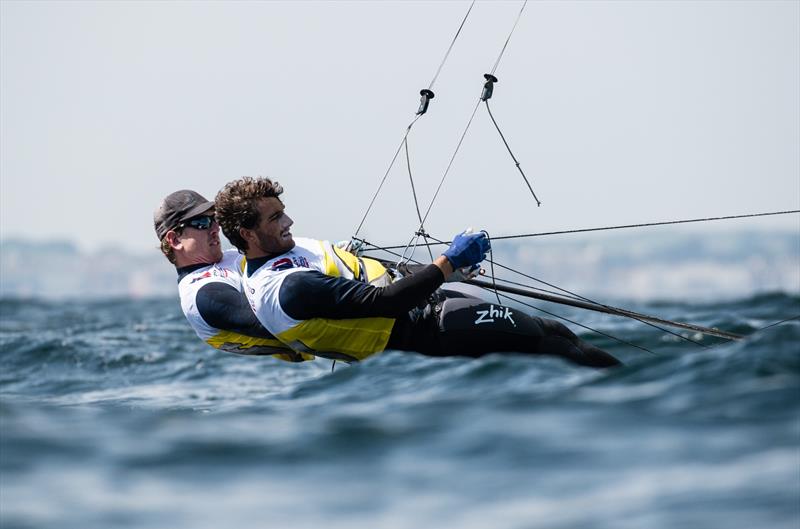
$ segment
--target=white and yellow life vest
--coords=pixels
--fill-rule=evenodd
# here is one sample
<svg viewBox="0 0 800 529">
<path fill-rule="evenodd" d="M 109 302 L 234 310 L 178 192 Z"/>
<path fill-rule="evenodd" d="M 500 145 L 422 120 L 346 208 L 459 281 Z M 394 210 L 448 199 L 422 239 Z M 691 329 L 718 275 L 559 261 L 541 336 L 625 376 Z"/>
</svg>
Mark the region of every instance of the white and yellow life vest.
<svg viewBox="0 0 800 529">
<path fill-rule="evenodd" d="M 242 274 L 245 262 L 243 256 L 235 250 L 228 250 L 223 253 L 222 260 L 214 264 L 192 271 L 179 281 L 179 292 L 183 313 L 191 326 L 202 340 L 215 348 L 238 354 L 253 355 L 271 355 L 284 361 L 297 361 L 297 355 L 280 340 L 274 339 L 253 337 L 213 327 L 204 320 L 196 306 L 196 297 L 199 290 L 210 282 L 221 282 L 229 285 L 243 293 Z M 313 360 L 313 355 L 302 355 L 304 360 Z"/>
<path fill-rule="evenodd" d="M 378 261 L 367 258 L 360 258 L 333 245 L 329 242 L 297 237 L 294 249 L 268 261 L 256 270 L 244 275 L 245 293 L 258 319 L 272 334 L 297 352 L 350 361 L 357 361 L 384 350 L 388 342 L 395 320 L 381 317 L 344 319 L 317 318 L 306 320 L 297 320 L 289 316 L 280 305 L 279 294 L 282 283 L 289 275 L 309 270 L 315 270 L 329 276 L 353 279 L 377 286 L 386 286 L 392 282 L 392 278 Z"/>
</svg>

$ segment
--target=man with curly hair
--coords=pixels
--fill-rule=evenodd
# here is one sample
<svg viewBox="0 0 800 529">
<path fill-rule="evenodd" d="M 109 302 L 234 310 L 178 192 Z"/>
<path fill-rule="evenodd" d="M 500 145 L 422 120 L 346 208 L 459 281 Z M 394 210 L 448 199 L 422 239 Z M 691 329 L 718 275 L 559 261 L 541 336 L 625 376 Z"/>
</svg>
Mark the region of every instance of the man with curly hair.
<svg viewBox="0 0 800 529">
<path fill-rule="evenodd" d="M 557 355 L 583 365 L 605 367 L 620 364 L 613 356 L 581 340 L 560 323 L 535 317 L 456 292 L 438 289 L 455 271 L 477 265 L 485 258 L 490 246 L 484 233 L 463 233 L 456 236 L 448 249 L 432 263 L 409 275 L 397 279 L 377 261 L 356 256 L 325 241 L 302 238 L 294 239 L 290 229 L 293 223 L 280 199 L 283 189 L 278 183 L 265 178 L 244 177 L 227 184 L 215 197 L 216 216 L 225 235 L 246 257 L 244 292 L 257 318 L 266 329 L 297 353 L 351 361 L 361 360 L 385 349 L 414 351 L 433 356 L 480 356 L 494 352 L 510 352 Z"/>
</svg>

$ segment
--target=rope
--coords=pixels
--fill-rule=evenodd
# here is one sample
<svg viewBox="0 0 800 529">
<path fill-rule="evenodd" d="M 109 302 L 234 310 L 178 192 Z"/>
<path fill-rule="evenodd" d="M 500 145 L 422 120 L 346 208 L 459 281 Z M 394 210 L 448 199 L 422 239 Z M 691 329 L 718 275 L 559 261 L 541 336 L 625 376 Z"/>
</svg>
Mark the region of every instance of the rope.
<svg viewBox="0 0 800 529">
<path fill-rule="evenodd" d="M 556 289 L 561 292 L 566 293 L 580 300 L 597 305 L 612 311 L 616 311 L 616 308 L 599 302 L 557 286 L 496 262 L 498 267 L 520 275 L 532 280 Z M 625 315 L 629 318 L 659 330 L 665 333 L 670 334 L 683 340 L 687 341 L 704 348 L 708 348 L 708 346 L 700 342 L 658 325 L 636 317 L 632 315 Z"/>
<path fill-rule="evenodd" d="M 489 233 L 485 230 L 481 230 L 485 235 L 490 244 L 489 251 L 489 260 L 491 268 L 491 275 L 493 288 L 498 300 L 498 304 L 503 305 L 500 299 L 500 295 L 497 288 L 496 275 L 494 270 L 494 266 L 493 251 L 491 248 L 491 239 Z"/>
<path fill-rule="evenodd" d="M 527 4 L 527 0 L 525 0 L 520 10 L 512 29 L 507 38 L 495 63 L 491 71 L 492 76 L 494 74 L 504 53 L 512 35 L 515 30 L 525 8 Z"/>
<path fill-rule="evenodd" d="M 537 203 L 537 207 L 541 207 L 541 202 L 536 195 L 528 179 L 522 169 L 519 162 L 512 152 L 508 143 L 492 113 L 487 99 L 484 101 L 489 115 L 511 157 L 515 163 L 516 167 L 522 176 L 533 197 Z"/>
<path fill-rule="evenodd" d="M 420 222 L 418 232 L 424 232 L 424 223 L 427 219 L 447 177 L 469 129 L 472 123 L 480 103 L 483 98 L 480 98 L 477 103 L 459 140 L 426 211 Z M 496 70 L 509 42 L 512 35 L 516 28 L 524 9 L 527 4 L 527 0 L 525 0 L 515 21 L 514 25 L 505 42 L 496 61 L 492 70 L 492 76 Z M 522 170 L 519 163 L 511 152 L 509 147 L 496 122 L 492 116 L 492 119 L 505 144 L 535 199 L 540 206 L 540 203 Z M 408 248 L 408 244 L 403 252 L 404 256 Z M 426 238 L 426 244 L 429 244 Z"/>
<path fill-rule="evenodd" d="M 502 297 L 513 300 L 521 304 L 580 327 L 625 344 L 652 354 L 657 354 L 652 351 L 607 333 L 598 330 L 583 324 L 574 321 L 567 318 L 540 308 L 505 294 L 501 294 L 495 290 L 498 297 Z M 404 257 L 395 252 L 385 250 L 386 252 L 402 259 Z M 361 239 L 359 240 L 364 244 L 374 246 L 374 245 L 365 240 Z M 415 264 L 423 264 L 417 261 L 414 261 Z M 408 262 L 412 261 L 409 257 Z"/>
<path fill-rule="evenodd" d="M 354 233 L 352 238 L 355 239 L 363 226 L 379 194 L 382 189 L 393 166 L 400 152 L 405 144 L 407 148 L 407 138 L 413 126 L 424 113 L 418 113 L 406 129 L 405 133 L 380 183 Z M 465 15 L 432 80 L 428 89 L 430 91 L 438 77 L 474 5 L 475 0 L 473 0 Z M 409 175 L 410 173 L 410 165 L 409 167 Z"/>
<path fill-rule="evenodd" d="M 405 133 L 382 179 L 369 204 L 357 228 L 354 233 L 353 238 L 357 236 L 360 231 L 378 196 L 387 179 L 388 176 L 413 126 L 421 116 L 420 114 L 415 116 L 415 117 L 406 129 Z"/>
<path fill-rule="evenodd" d="M 787 322 L 800 319 L 800 315 L 797 315 L 771 324 L 757 329 L 748 335 L 748 337 L 765 330 Z"/>
<path fill-rule="evenodd" d="M 461 136 L 453 153 L 431 201 L 421 222 L 420 229 L 429 215 L 436 199 L 451 168 L 457 154 L 470 127 L 472 123 L 481 100 L 478 100 L 466 126 Z"/>
<path fill-rule="evenodd" d="M 502 240 L 531 237 L 589 232 L 622 229 L 681 224 L 713 221 L 759 217 L 800 213 L 800 210 L 786 210 L 773 212 L 746 214 L 692 219 L 667 221 L 635 224 L 611 226 L 568 230 L 549 232 L 534 233 L 503 236 L 495 237 L 495 240 Z"/>
<path fill-rule="evenodd" d="M 523 305 L 567 322 L 577 326 L 583 328 L 614 340 L 626 345 L 636 348 L 654 355 L 656 355 L 655 352 L 642 346 L 637 345 L 612 335 L 580 323 L 574 321 L 567 318 L 545 310 L 538 307 L 505 294 L 501 294 L 501 296 L 515 301 Z"/>
<path fill-rule="evenodd" d="M 425 245 L 429 254 L 431 262 L 434 260 L 430 244 L 429 243 L 427 235 L 422 226 L 422 217 L 420 212 L 419 205 L 412 174 L 407 139 L 405 140 L 405 150 L 408 174 L 410 181 L 414 203 L 417 215 L 420 222 L 420 229 L 417 234 L 418 236 L 421 234 L 425 241 Z M 416 241 L 415 243 L 415 249 L 416 247 Z"/>
<path fill-rule="evenodd" d="M 617 311 L 618 309 L 591 299 L 568 290 L 512 268 L 495 262 L 490 257 L 489 261 L 493 267 L 496 265 L 501 268 L 517 274 L 565 293 L 583 301 L 605 308 L 612 311 Z M 654 328 L 683 340 L 707 349 L 709 346 L 701 343 L 693 339 L 682 335 L 669 329 L 667 329 L 654 323 L 644 320 L 632 315 L 626 315 L 624 316 Z M 380 249 L 386 251 L 385 247 Z"/>
<path fill-rule="evenodd" d="M 713 221 L 760 217 L 800 213 L 800 210 L 786 210 L 781 211 L 758 213 L 713 217 L 645 223 L 622 225 L 588 228 L 574 229 L 558 231 L 532 233 L 512 235 L 500 236 L 493 237 L 493 241 L 521 238 L 530 238 L 534 237 L 580 233 L 612 230 L 670 225 Z M 387 250 L 402 249 L 404 245 L 394 245 L 382 247 L 370 244 L 377 250 Z M 433 245 L 447 245 L 453 241 L 442 241 L 429 244 Z"/>
<path fill-rule="evenodd" d="M 475 3 L 475 0 L 473 0 L 464 17 L 451 43 L 446 52 L 442 61 L 429 85 L 428 90 L 432 90 L 433 86 L 437 79 L 452 49 L 473 7 Z"/>
</svg>

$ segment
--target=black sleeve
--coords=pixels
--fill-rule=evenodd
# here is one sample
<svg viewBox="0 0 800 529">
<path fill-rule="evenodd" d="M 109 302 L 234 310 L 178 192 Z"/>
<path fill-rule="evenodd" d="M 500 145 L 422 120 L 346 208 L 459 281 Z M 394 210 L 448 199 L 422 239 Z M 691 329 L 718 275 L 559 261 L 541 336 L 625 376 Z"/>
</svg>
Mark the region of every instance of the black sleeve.
<svg viewBox="0 0 800 529">
<path fill-rule="evenodd" d="M 205 285 L 198 290 L 196 297 L 196 306 L 203 320 L 210 325 L 219 329 L 230 331 L 252 337 L 263 338 L 274 338 L 274 336 L 262 326 L 255 316 L 244 294 L 232 286 L 221 282 L 212 282 Z"/>
<path fill-rule="evenodd" d="M 325 275 L 317 271 L 308 271 L 293 273 L 284 279 L 279 292 L 279 301 L 286 314 L 295 319 L 302 320 L 316 318 L 346 319 L 365 317 L 398 317 L 404 315 L 437 289 L 444 282 L 444 275 L 436 265 L 428 265 L 417 273 L 403 278 L 386 287 L 377 287 L 353 280 Z"/>
</svg>

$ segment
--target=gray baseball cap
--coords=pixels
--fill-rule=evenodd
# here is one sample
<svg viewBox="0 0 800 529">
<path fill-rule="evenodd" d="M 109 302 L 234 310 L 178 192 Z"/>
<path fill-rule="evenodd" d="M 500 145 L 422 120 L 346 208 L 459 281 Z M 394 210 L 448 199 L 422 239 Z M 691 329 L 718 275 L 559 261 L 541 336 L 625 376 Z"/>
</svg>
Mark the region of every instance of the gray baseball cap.
<svg viewBox="0 0 800 529">
<path fill-rule="evenodd" d="M 161 203 L 154 213 L 154 226 L 158 239 L 161 241 L 168 231 L 176 228 L 183 222 L 199 215 L 214 207 L 214 202 L 208 200 L 198 193 L 192 190 L 180 190 L 172 193 L 163 199 Z"/>
</svg>

